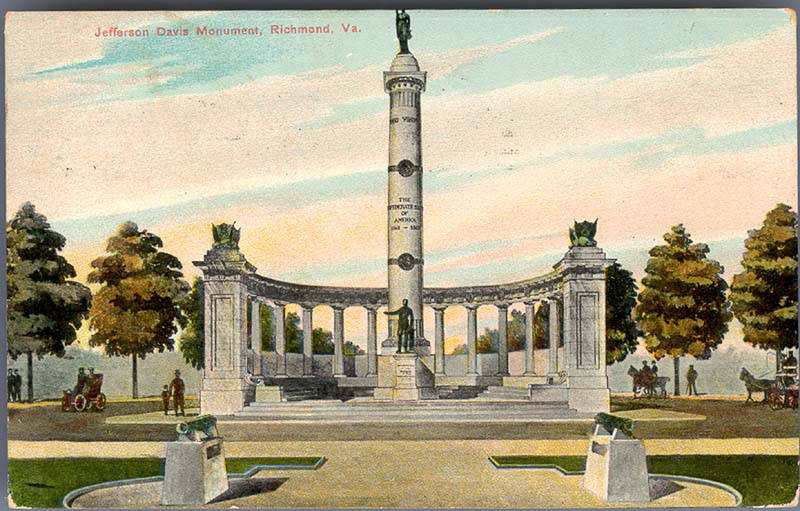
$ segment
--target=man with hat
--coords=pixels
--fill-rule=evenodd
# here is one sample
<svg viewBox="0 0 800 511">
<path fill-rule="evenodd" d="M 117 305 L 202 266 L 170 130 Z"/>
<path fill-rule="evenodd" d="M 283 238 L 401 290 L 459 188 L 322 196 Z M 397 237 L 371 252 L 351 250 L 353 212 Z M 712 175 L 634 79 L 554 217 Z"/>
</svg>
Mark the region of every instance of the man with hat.
<svg viewBox="0 0 800 511">
<path fill-rule="evenodd" d="M 181 379 L 179 370 L 175 370 L 175 376 L 171 382 L 168 391 L 172 396 L 174 404 L 175 415 L 178 416 L 178 409 L 180 408 L 181 415 L 185 416 L 184 403 L 184 394 L 185 388 L 184 381 Z"/>
</svg>

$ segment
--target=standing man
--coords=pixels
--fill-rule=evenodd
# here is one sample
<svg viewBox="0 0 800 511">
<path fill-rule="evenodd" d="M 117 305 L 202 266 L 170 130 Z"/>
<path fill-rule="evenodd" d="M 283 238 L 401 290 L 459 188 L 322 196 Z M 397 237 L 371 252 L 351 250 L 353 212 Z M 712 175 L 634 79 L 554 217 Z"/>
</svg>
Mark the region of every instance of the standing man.
<svg viewBox="0 0 800 511">
<path fill-rule="evenodd" d="M 15 387 L 15 380 L 14 375 L 12 369 L 8 369 L 7 382 L 8 402 L 13 402 L 16 396 Z"/>
<path fill-rule="evenodd" d="M 696 388 L 696 381 L 698 373 L 691 364 L 688 369 L 686 374 L 687 384 L 688 389 L 687 390 L 688 395 L 692 395 L 693 392 L 695 396 L 698 395 Z"/>
<path fill-rule="evenodd" d="M 656 377 L 657 379 L 658 373 L 658 368 L 654 359 L 652 362 L 651 360 L 651 368 L 650 368 L 652 375 L 653 373 L 654 381 Z"/>
<path fill-rule="evenodd" d="M 174 405 L 175 415 L 178 416 L 178 410 L 180 406 L 181 415 L 185 416 L 184 405 L 184 395 L 185 387 L 184 382 L 180 377 L 180 371 L 175 369 L 175 376 L 170 385 L 168 394 L 172 394 Z"/>
<path fill-rule="evenodd" d="M 14 369 L 14 383 L 15 401 L 20 402 L 21 400 L 21 396 L 22 378 L 20 374 L 18 369 Z"/>
<path fill-rule="evenodd" d="M 398 348 L 397 353 L 402 353 L 405 348 L 405 352 L 409 352 L 411 336 L 411 325 L 413 324 L 414 318 L 413 310 L 408 305 L 408 300 L 404 299 L 400 308 L 394 311 L 385 311 L 384 314 L 389 315 L 398 315 L 398 330 L 397 334 L 398 342 Z"/>
</svg>

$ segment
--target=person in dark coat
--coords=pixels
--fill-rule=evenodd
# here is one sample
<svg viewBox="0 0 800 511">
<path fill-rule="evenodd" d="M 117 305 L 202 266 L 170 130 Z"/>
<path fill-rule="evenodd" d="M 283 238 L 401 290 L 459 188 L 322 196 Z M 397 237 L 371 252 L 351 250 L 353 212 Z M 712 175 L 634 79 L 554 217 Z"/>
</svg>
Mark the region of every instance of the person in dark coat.
<svg viewBox="0 0 800 511">
<path fill-rule="evenodd" d="M 181 415 L 185 416 L 184 403 L 184 397 L 185 387 L 184 382 L 180 377 L 180 371 L 176 369 L 174 378 L 170 384 L 169 388 L 169 392 L 172 396 L 174 404 L 175 415 L 178 416 L 178 409 L 180 408 Z"/>
<path fill-rule="evenodd" d="M 693 365 L 690 365 L 686 375 L 687 383 L 687 389 L 688 395 L 698 395 L 696 387 L 696 382 L 698 374 Z"/>
<path fill-rule="evenodd" d="M 77 383 L 75 387 L 73 393 L 73 397 L 83 392 L 86 383 L 87 377 L 84 368 L 80 367 L 78 371 L 77 379 Z"/>
<path fill-rule="evenodd" d="M 15 401 L 21 401 L 21 397 L 22 379 L 18 369 L 14 369 L 14 378 L 15 384 L 14 388 L 15 392 Z"/>
<path fill-rule="evenodd" d="M 7 384 L 8 402 L 13 402 L 16 396 L 15 387 L 16 383 L 12 369 L 8 369 Z"/>
</svg>

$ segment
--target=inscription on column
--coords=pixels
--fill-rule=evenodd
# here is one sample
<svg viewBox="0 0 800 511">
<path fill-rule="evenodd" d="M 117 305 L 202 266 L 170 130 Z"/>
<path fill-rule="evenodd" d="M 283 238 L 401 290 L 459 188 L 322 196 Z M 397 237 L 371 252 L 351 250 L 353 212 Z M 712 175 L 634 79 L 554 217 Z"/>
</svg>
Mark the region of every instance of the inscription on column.
<svg viewBox="0 0 800 511">
<path fill-rule="evenodd" d="M 598 316 L 598 293 L 579 293 L 577 297 L 578 321 L 578 368 L 596 368 L 598 365 L 597 355 L 598 351 L 598 330 L 597 326 Z"/>
<path fill-rule="evenodd" d="M 392 231 L 407 230 L 415 231 L 421 229 L 422 221 L 421 215 L 422 211 L 422 206 L 410 197 L 401 197 L 397 197 L 397 202 L 391 203 L 388 206 L 390 228 Z"/>
</svg>

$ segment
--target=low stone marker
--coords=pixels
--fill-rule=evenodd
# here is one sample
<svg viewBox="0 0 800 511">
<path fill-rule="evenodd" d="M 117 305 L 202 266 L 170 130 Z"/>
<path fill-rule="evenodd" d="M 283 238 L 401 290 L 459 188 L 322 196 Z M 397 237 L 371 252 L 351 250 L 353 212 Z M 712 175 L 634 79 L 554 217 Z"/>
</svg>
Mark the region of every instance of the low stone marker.
<svg viewBox="0 0 800 511">
<path fill-rule="evenodd" d="M 223 440 L 219 435 L 216 426 L 216 417 L 205 415 L 177 425 L 178 441 L 165 443 L 165 473 L 161 496 L 161 505 L 201 505 L 209 502 L 229 489 L 224 455 Z"/>
<path fill-rule="evenodd" d="M 632 420 L 601 413 L 595 417 L 595 427 L 587 457 L 585 473 L 582 480 L 582 486 L 606 502 L 631 503 L 650 502 L 649 478 L 643 442 L 632 437 L 633 424 Z"/>
</svg>

